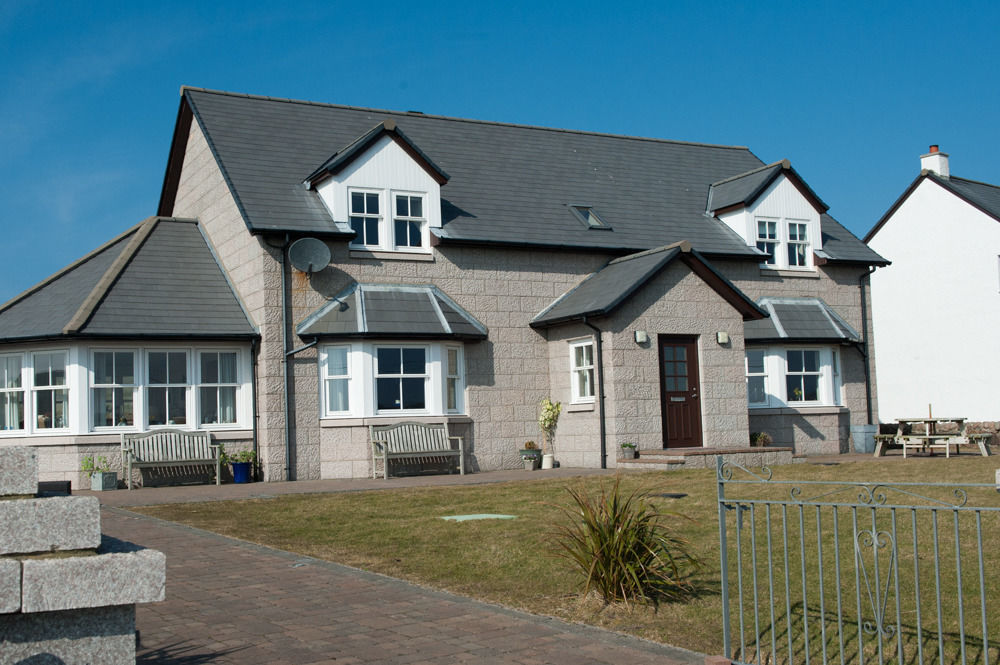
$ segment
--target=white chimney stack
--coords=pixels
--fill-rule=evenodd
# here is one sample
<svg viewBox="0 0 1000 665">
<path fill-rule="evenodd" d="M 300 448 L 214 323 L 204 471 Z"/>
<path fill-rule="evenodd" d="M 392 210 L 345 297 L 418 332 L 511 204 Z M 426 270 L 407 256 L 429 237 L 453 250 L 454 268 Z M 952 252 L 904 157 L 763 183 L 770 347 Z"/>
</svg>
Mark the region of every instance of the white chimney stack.
<svg viewBox="0 0 1000 665">
<path fill-rule="evenodd" d="M 950 178 L 949 159 L 948 154 L 940 152 L 938 145 L 930 145 L 928 153 L 921 156 L 921 167 L 922 171 L 930 171 L 944 178 Z"/>
</svg>

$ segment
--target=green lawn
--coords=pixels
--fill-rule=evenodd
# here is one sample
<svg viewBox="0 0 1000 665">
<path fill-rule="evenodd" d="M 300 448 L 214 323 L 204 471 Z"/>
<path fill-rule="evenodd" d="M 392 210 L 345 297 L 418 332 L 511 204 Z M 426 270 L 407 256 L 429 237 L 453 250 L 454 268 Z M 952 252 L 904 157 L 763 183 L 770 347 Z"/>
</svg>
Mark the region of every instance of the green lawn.
<svg viewBox="0 0 1000 665">
<path fill-rule="evenodd" d="M 710 654 L 722 652 L 718 528 L 715 469 L 625 475 L 622 488 L 641 487 L 655 496 L 651 499 L 661 511 L 678 513 L 691 519 L 673 519 L 678 532 L 689 540 L 707 565 L 695 580 L 698 594 L 684 603 L 605 607 L 596 597 L 581 597 L 582 577 L 566 560 L 555 555 L 552 526 L 567 519 L 558 507 L 570 505 L 566 485 L 596 488 L 603 480 L 594 477 L 555 481 L 534 480 L 482 486 L 446 487 L 292 496 L 242 501 L 154 506 L 135 510 L 241 539 L 370 570 L 533 612 L 596 625 Z M 992 483 L 1000 459 L 965 456 L 955 459 L 909 459 L 904 462 L 846 463 L 832 466 L 798 465 L 775 468 L 775 479 Z M 516 520 L 444 521 L 441 516 L 491 512 L 516 515 Z M 994 515 L 983 519 L 984 543 L 994 543 L 1000 535 L 1000 527 Z M 996 491 L 970 494 L 970 505 L 1000 505 Z M 978 605 L 969 608 L 967 621 L 978 621 Z M 975 561 L 966 565 L 967 577 L 977 576 Z M 957 584 L 952 579 L 941 595 L 954 594 Z M 991 558 L 987 576 L 1000 565 Z M 681 498 L 655 497 L 666 493 L 686 495 Z M 990 629 L 993 637 L 1000 637 L 1000 625 Z M 806 528 L 806 539 L 814 539 L 814 531 Z M 766 628 L 758 634 L 770 641 Z M 730 541 L 731 557 L 737 545 Z"/>
</svg>

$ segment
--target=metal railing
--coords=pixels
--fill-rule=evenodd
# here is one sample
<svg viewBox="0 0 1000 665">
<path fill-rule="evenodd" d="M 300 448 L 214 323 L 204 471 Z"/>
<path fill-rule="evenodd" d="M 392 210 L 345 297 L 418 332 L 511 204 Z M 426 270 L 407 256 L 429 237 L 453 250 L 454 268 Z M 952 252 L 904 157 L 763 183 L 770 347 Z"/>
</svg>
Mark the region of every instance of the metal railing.
<svg viewBox="0 0 1000 665">
<path fill-rule="evenodd" d="M 898 663 L 902 665 L 1000 663 L 1000 542 L 997 538 L 1000 510 L 996 484 L 889 483 L 774 480 L 766 467 L 757 473 L 717 457 L 717 469 L 724 649 L 727 659 L 761 665 Z M 969 505 L 969 494 L 981 493 L 983 506 Z"/>
</svg>

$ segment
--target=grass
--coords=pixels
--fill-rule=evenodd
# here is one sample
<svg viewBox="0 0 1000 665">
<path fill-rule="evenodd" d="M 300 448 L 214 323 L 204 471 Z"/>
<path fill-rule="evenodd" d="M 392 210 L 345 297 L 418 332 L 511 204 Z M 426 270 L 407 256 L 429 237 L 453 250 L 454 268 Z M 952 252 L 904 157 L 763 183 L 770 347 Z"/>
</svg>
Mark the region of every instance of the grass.
<svg viewBox="0 0 1000 665">
<path fill-rule="evenodd" d="M 652 493 L 655 510 L 687 516 L 671 525 L 707 565 L 690 580 L 697 591 L 685 601 L 645 605 L 604 604 L 596 594 L 582 595 L 584 577 L 558 553 L 553 538 L 573 501 L 566 487 L 594 492 L 603 480 L 594 477 L 555 481 L 534 480 L 482 486 L 444 487 L 282 497 L 241 501 L 156 506 L 134 509 L 140 512 L 261 544 L 350 565 L 528 611 L 583 622 L 710 654 L 722 653 L 718 528 L 715 469 L 624 475 L 622 491 L 641 489 Z M 775 468 L 775 479 L 902 482 L 993 482 L 1000 458 L 967 457 L 949 459 L 909 459 L 905 462 L 847 463 L 834 466 L 799 465 Z M 516 520 L 444 521 L 440 516 L 475 513 L 517 514 Z M 1000 532 L 995 514 L 983 518 L 983 540 L 990 551 Z M 1000 505 L 998 493 L 991 491 L 969 496 L 969 505 Z M 942 576 L 942 598 L 958 595 L 953 573 Z M 775 635 L 786 641 L 783 599 L 775 620 Z M 963 560 L 968 582 L 978 583 L 977 562 Z M 978 598 L 966 611 L 966 622 L 979 626 Z M 809 514 L 804 539 L 815 544 L 815 518 Z M 1000 613 L 992 612 L 990 632 L 994 639 L 1000 635 Z M 730 571 L 735 575 L 737 545 L 730 534 Z M 741 540 L 744 566 L 750 566 L 750 543 Z M 925 655 L 925 660 L 936 660 L 936 635 Z M 766 625 L 756 633 L 766 646 L 771 635 Z M 815 558 L 807 557 L 807 574 L 816 575 Z M 924 551 L 920 551 L 923 570 L 933 570 Z M 1000 560 L 990 559 L 987 577 L 1000 566 Z M 795 574 L 790 576 L 792 593 L 801 593 Z M 842 539 L 842 559 L 854 561 Z M 748 617 L 749 642 L 754 643 L 754 625 Z M 837 585 L 832 578 L 825 583 L 828 595 Z M 809 648 L 814 654 L 820 645 L 816 637 Z M 817 632 L 819 621 L 812 620 L 809 633 Z M 681 494 L 681 498 L 656 497 L 657 494 Z M 802 646 L 797 639 L 792 649 L 801 655 Z M 830 545 L 824 544 L 829 573 Z M 761 615 L 770 621 L 766 600 Z M 734 632 L 738 626 L 738 614 L 733 610 Z M 941 547 L 954 550 L 954 544 L 942 541 Z M 833 537 L 827 528 L 824 543 Z M 842 516 L 841 528 L 851 518 Z"/>
</svg>

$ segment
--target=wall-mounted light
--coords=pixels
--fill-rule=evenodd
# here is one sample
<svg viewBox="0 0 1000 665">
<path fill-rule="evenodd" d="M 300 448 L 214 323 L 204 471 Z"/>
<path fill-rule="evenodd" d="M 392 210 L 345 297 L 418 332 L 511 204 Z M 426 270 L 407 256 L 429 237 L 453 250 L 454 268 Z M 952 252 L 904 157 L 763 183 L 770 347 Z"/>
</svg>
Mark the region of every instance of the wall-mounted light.
<svg viewBox="0 0 1000 665">
<path fill-rule="evenodd" d="M 730 342 L 730 338 L 728 333 L 724 331 L 718 331 L 716 335 L 717 343 L 720 345 L 728 345 Z"/>
<path fill-rule="evenodd" d="M 644 344 L 648 343 L 649 339 L 648 333 L 643 330 L 635 330 L 634 333 L 634 341 L 638 344 Z"/>
</svg>

